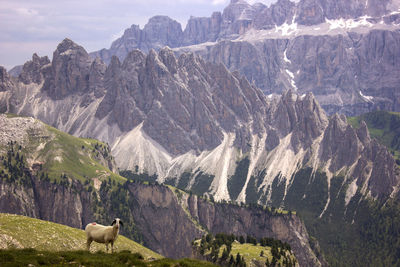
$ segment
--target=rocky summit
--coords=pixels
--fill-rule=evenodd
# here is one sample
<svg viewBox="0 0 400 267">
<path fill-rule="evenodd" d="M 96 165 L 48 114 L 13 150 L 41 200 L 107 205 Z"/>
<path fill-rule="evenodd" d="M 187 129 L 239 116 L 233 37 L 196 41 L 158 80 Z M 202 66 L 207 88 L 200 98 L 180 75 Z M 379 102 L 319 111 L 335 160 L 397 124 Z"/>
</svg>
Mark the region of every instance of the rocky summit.
<svg viewBox="0 0 400 267">
<path fill-rule="evenodd" d="M 34 55 L 33 60 L 25 64 L 19 78 L 12 78 L 4 72 L 1 85 L 0 100 L 3 111 L 32 116 L 74 135 L 84 137 L 93 137 L 109 143 L 119 168 L 156 175 L 159 182 L 167 182 L 198 193 L 213 195 L 216 200 L 227 200 L 278 204 L 284 202 L 293 183 L 292 178 L 300 171 L 308 168 L 326 174 L 325 180 L 328 192 L 331 179 L 338 176 L 344 177 L 343 183 L 352 185 L 344 187 L 347 203 L 358 193 L 378 199 L 384 199 L 397 195 L 399 176 L 395 161 L 385 148 L 370 138 L 365 125 L 357 130 L 348 125 L 345 117 L 337 115 L 328 117 L 311 92 L 301 96 L 289 90 L 278 97 L 268 97 L 237 72 L 232 73 L 222 64 L 205 62 L 202 58 L 191 53 L 184 53 L 177 57 L 168 47 L 157 52 L 151 50 L 147 55 L 138 50 L 131 51 L 122 63 L 115 55 L 108 66 L 98 60 L 92 60 L 83 48 L 66 38 L 56 49 L 51 63 Z M 324 198 L 325 203 L 319 212 L 323 214 L 331 199 L 329 192 Z M 272 189 L 278 186 L 283 192 L 277 196 Z"/>
<path fill-rule="evenodd" d="M 359 114 L 378 109 L 400 111 L 400 97 L 398 93 L 399 76 L 399 39 L 400 3 L 395 0 L 376 1 L 368 0 L 337 1 L 331 0 L 303 0 L 299 1 L 281 0 L 268 6 L 259 3 L 252 5 L 243 0 L 232 0 L 223 12 L 215 12 L 209 17 L 191 17 L 183 31 L 178 23 L 169 18 L 157 16 L 149 20 L 148 24 L 142 29 L 135 25 L 125 31 L 124 35 L 113 43 L 110 48 L 91 53 L 92 58 L 99 57 L 108 64 L 114 54 L 122 60 L 134 49 L 141 49 L 146 52 L 153 48 L 158 50 L 165 46 L 173 48 L 177 54 L 190 51 L 197 53 L 208 61 L 225 64 L 232 71 L 237 70 L 266 94 L 280 94 L 289 89 L 294 90 L 301 94 L 312 92 L 328 114 L 341 113 L 349 115 Z"/>
</svg>

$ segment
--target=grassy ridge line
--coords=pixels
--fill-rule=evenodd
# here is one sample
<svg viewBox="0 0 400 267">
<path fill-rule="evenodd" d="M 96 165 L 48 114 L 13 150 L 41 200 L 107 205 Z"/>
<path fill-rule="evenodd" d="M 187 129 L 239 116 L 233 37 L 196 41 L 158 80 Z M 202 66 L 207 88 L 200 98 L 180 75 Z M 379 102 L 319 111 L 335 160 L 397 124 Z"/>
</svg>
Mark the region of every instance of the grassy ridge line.
<svg viewBox="0 0 400 267">
<path fill-rule="evenodd" d="M 40 220 L 18 215 L 0 213 L 0 249 L 25 248 L 32 248 L 43 251 L 57 251 L 84 250 L 86 247 L 86 235 L 84 231 L 59 224 Z M 145 259 L 150 258 L 160 259 L 162 256 L 125 237 L 120 235 L 114 245 L 116 251 L 128 250 L 132 252 L 137 252 L 143 255 Z M 91 251 L 105 251 L 105 245 L 93 242 L 91 246 Z"/>
<path fill-rule="evenodd" d="M 94 139 L 86 138 L 78 138 L 63 132 L 38 120 L 34 120 L 41 125 L 38 129 L 26 129 L 28 139 L 23 146 L 22 151 L 18 151 L 24 158 L 29 168 L 35 165 L 41 167 L 36 169 L 39 178 L 42 174 L 47 174 L 52 181 L 60 181 L 63 176 L 69 179 L 78 180 L 83 183 L 88 180 L 96 178 L 101 182 L 109 178 L 117 182 L 123 182 L 127 179 L 113 172 L 108 169 L 107 161 L 113 160 L 110 149 L 107 144 Z M 6 114 L 7 120 L 22 119 L 28 119 L 28 118 L 11 114 Z M 3 151 L 9 149 L 8 147 L 3 147 Z M 16 148 L 20 145 L 17 141 Z"/>
<path fill-rule="evenodd" d="M 106 167 L 99 163 L 99 158 L 98 154 L 107 147 L 107 145 L 97 140 L 88 138 L 78 138 L 58 130 L 50 126 L 46 125 L 47 130 L 55 136 L 53 140 L 45 144 L 45 147 L 40 151 L 39 158 L 44 159 L 43 170 L 47 171 L 50 177 L 60 177 L 60 175 L 65 174 L 69 177 L 80 180 L 82 182 L 89 178 L 100 177 L 109 177 L 118 181 L 125 181 L 126 179 L 112 172 Z"/>
</svg>

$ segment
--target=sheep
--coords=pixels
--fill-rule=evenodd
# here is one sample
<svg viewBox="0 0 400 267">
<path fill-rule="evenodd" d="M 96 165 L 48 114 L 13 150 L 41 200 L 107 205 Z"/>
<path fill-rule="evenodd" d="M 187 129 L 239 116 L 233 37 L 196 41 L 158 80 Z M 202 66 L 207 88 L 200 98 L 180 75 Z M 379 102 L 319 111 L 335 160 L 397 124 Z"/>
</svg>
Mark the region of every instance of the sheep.
<svg viewBox="0 0 400 267">
<path fill-rule="evenodd" d="M 98 224 L 94 222 L 89 224 L 85 227 L 85 231 L 87 236 L 87 250 L 90 250 L 90 246 L 93 240 L 94 241 L 100 243 L 105 243 L 106 247 L 106 251 L 108 252 L 108 244 L 111 243 L 111 249 L 113 254 L 113 246 L 118 236 L 120 225 L 123 226 L 123 225 L 122 221 L 118 218 L 117 218 L 112 222 L 111 226 L 106 226 Z"/>
</svg>

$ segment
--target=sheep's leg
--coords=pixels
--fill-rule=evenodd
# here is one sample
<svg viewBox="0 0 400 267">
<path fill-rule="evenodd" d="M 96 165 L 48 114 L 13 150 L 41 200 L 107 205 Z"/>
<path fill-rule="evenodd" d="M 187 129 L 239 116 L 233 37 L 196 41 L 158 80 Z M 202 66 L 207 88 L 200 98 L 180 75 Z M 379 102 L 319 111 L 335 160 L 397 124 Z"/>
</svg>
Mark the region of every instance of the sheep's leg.
<svg viewBox="0 0 400 267">
<path fill-rule="evenodd" d="M 112 254 L 114 252 L 113 247 L 114 242 L 112 240 L 111 244 L 111 248 Z"/>
<path fill-rule="evenodd" d="M 106 252 L 108 253 L 109 248 L 108 247 L 108 243 L 106 243 Z"/>
<path fill-rule="evenodd" d="M 90 238 L 88 238 L 87 241 L 87 250 L 90 251 L 90 246 L 93 240 Z"/>
</svg>

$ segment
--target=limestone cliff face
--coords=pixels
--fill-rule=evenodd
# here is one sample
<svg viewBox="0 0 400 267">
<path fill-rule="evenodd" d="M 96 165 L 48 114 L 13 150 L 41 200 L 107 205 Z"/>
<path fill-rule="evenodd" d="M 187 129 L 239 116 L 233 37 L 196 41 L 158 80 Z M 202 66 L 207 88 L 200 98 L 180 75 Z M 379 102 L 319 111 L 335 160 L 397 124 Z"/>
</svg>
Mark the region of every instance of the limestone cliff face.
<svg viewBox="0 0 400 267">
<path fill-rule="evenodd" d="M 85 191 L 82 184 L 74 183 L 72 187 L 66 187 L 48 182 L 39 180 L 32 176 L 32 187 L 16 184 L 12 184 L 8 183 L 3 180 L 0 181 L 0 212 L 17 214 L 51 221 L 63 224 L 80 229 L 84 228 L 87 223 L 91 222 L 94 218 L 91 207 L 91 194 Z"/>
<path fill-rule="evenodd" d="M 281 240 L 290 244 L 295 254 L 301 265 L 307 265 L 320 266 L 325 264 L 324 260 L 316 258 L 309 245 L 309 239 L 306 228 L 300 219 L 295 215 L 272 215 L 261 208 L 245 208 L 230 204 L 214 204 L 199 198 L 196 196 L 188 198 L 188 208 L 191 216 L 207 229 L 214 233 L 232 233 L 236 235 L 250 235 L 261 238 L 266 236 Z"/>
<path fill-rule="evenodd" d="M 289 88 L 301 94 L 312 92 L 328 114 L 333 114 L 337 112 L 348 115 L 364 113 L 374 109 L 400 111 L 399 98 L 397 87 L 400 67 L 395 59 L 399 58 L 397 46 L 400 36 L 398 31 L 382 30 L 363 32 L 355 32 L 347 34 L 309 35 L 295 34 L 289 37 L 265 38 L 252 39 L 250 35 L 239 41 L 221 41 L 213 45 L 205 45 L 201 48 L 193 47 L 181 48 L 177 51 L 192 51 L 199 54 L 208 61 L 224 63 L 230 70 L 237 70 L 249 80 L 253 82 L 268 95 L 274 93 L 281 93 Z"/>
</svg>

